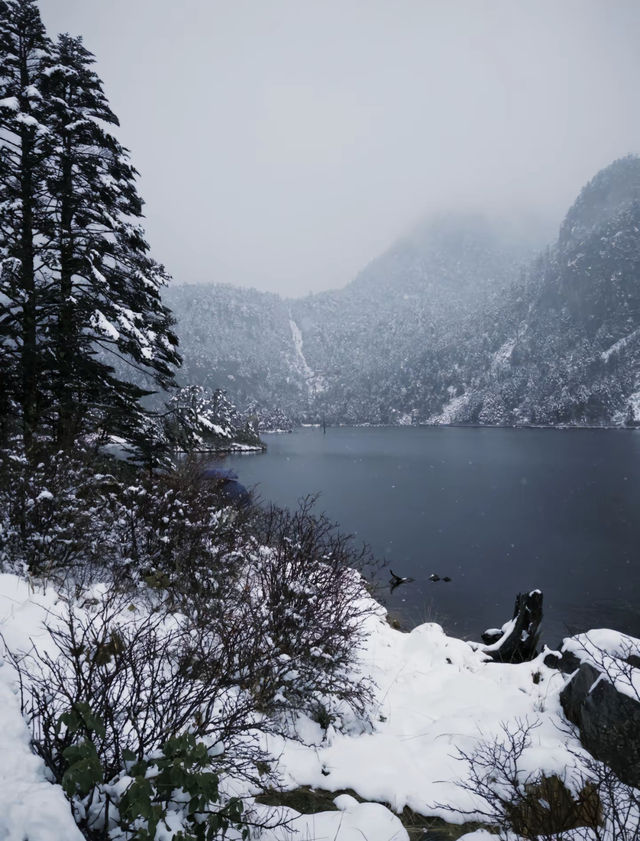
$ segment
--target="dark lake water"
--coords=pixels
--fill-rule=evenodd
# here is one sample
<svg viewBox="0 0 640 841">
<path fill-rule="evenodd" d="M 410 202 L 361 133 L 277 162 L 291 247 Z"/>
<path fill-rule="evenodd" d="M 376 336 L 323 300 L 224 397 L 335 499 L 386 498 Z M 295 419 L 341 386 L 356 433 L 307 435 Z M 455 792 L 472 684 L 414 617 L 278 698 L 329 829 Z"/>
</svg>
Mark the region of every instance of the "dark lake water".
<svg viewBox="0 0 640 841">
<path fill-rule="evenodd" d="M 226 459 L 247 486 L 255 486 L 263 500 L 292 508 L 300 496 L 320 492 L 318 506 L 346 532 L 365 542 L 399 574 L 414 577 L 416 581 L 386 592 L 383 602 L 409 626 L 426 621 L 439 621 L 449 633 L 477 638 L 485 628 L 499 626 L 511 617 L 516 592 L 540 588 L 545 599 L 544 641 L 554 646 L 566 633 L 591 627 L 612 627 L 640 637 L 640 431 L 465 428 L 367 428 L 305 429 L 289 434 L 265 436 L 269 451 L 263 455 L 233 456 Z M 451 583 L 428 581 L 430 573 L 451 577 Z"/>
</svg>

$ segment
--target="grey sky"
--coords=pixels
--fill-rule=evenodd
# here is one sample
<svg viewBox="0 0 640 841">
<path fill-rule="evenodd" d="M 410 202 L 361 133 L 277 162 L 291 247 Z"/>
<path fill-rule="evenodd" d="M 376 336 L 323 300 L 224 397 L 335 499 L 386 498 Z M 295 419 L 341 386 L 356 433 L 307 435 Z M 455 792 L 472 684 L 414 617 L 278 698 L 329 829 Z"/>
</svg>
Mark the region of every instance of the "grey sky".
<svg viewBox="0 0 640 841">
<path fill-rule="evenodd" d="M 640 1 L 632 0 L 225 0 L 39 0 L 50 35 L 64 30 L 84 36 L 122 126 L 121 135 L 142 175 L 141 191 L 146 201 L 147 227 L 154 252 L 180 282 L 232 282 L 295 295 L 342 285 L 427 212 L 455 208 L 486 208 L 499 213 L 525 209 L 557 223 L 583 183 L 610 160 L 640 149 Z"/>
</svg>

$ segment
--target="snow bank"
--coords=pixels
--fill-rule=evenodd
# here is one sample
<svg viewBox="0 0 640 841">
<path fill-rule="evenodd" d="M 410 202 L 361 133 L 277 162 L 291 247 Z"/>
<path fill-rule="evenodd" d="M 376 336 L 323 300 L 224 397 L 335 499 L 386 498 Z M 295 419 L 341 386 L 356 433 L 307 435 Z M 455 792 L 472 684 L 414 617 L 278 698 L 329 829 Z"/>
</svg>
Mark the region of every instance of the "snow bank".
<svg viewBox="0 0 640 841">
<path fill-rule="evenodd" d="M 2 656 L 4 652 L 3 646 L 0 655 L 0 838 L 15 841 L 26 839 L 30 841 L 82 841 L 83 837 L 76 825 L 62 789 L 46 780 L 44 762 L 31 752 L 29 732 L 20 712 L 19 697 L 13 668 Z M 9 645 L 23 645 L 30 635 L 43 637 L 42 623 L 47 607 L 53 603 L 53 594 L 39 598 L 29 591 L 27 583 L 12 575 L 0 575 L 0 629 Z"/>
<path fill-rule="evenodd" d="M 287 825 L 267 832 L 262 836 L 265 841 L 340 841 L 403 841 L 408 841 L 409 836 L 398 817 L 380 803 L 360 803 L 354 798 L 348 795 L 343 795 L 335 799 L 338 811 L 330 811 L 307 815 L 302 815 L 291 809 L 285 809 L 282 813 Z"/>
<path fill-rule="evenodd" d="M 60 787 L 52 785 L 45 777 L 45 767 L 43 761 L 31 752 L 29 733 L 20 713 L 19 702 L 9 669 L 4 664 L 0 669 L 0 839 L 39 841 L 75 841 L 83 838 L 74 821 L 67 801 Z"/>
</svg>

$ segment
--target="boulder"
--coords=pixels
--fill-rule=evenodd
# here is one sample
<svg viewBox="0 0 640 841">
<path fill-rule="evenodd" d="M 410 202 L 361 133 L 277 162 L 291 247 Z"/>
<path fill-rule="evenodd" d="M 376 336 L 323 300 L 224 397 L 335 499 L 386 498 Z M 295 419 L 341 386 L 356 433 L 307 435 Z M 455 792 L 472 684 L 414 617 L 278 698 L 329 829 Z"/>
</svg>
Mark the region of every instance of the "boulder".
<svg viewBox="0 0 640 841">
<path fill-rule="evenodd" d="M 582 662 L 561 693 L 560 699 L 566 717 L 578 727 L 582 744 L 596 758 L 608 765 L 623 782 L 636 787 L 640 786 L 640 700 L 618 689 L 601 670 L 589 663 Z"/>
<path fill-rule="evenodd" d="M 484 650 L 495 662 L 512 663 L 520 663 L 534 659 L 538 653 L 538 647 L 542 617 L 543 593 L 539 590 L 535 590 L 528 593 L 517 594 L 513 618 L 499 629 L 486 630 L 482 637 L 485 646 Z"/>
<path fill-rule="evenodd" d="M 567 675 L 572 674 L 580 667 L 581 661 L 576 654 L 569 650 L 562 649 L 559 651 L 549 651 L 544 660 L 544 664 L 550 668 L 556 669 Z"/>
</svg>

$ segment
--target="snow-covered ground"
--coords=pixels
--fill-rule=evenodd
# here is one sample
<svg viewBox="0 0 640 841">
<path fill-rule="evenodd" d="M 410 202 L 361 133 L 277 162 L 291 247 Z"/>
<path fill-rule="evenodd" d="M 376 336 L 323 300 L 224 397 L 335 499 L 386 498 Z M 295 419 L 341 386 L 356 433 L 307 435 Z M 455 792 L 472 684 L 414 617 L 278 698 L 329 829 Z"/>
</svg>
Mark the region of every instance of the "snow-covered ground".
<svg viewBox="0 0 640 841">
<path fill-rule="evenodd" d="M 458 748 L 470 753 L 482 741 L 504 736 L 504 726 L 515 728 L 519 720 L 540 724 L 532 733 L 533 744 L 523 758 L 522 768 L 525 773 L 543 770 L 561 775 L 576 762 L 567 749 L 579 745 L 565 734 L 559 696 L 566 678 L 544 665 L 542 655 L 534 661 L 519 665 L 490 664 L 480 647 L 445 635 L 440 626 L 429 622 L 407 634 L 394 630 L 381 618 L 373 622 L 363 669 L 373 677 L 378 687 L 375 721 L 371 731 L 344 734 L 330 731 L 326 736 L 310 721 L 303 735 L 313 743 L 311 747 L 292 741 L 274 745 L 273 750 L 282 751 L 281 764 L 289 787 L 303 785 L 336 791 L 351 788 L 363 799 L 389 804 L 396 813 L 407 807 L 422 815 L 435 815 L 456 822 L 450 811 L 435 804 L 445 804 L 466 813 L 475 810 L 472 798 L 455 782 L 465 777 L 466 765 L 456 757 Z M 387 841 L 398 836 L 396 824 L 379 822 L 380 833 L 366 838 Z"/>
<path fill-rule="evenodd" d="M 515 728 L 522 722 L 538 725 L 531 733 L 532 744 L 523 755 L 522 770 L 534 774 L 542 770 L 562 776 L 576 761 L 569 751 L 579 749 L 578 741 L 568 733 L 558 698 L 567 678 L 544 665 L 542 655 L 534 661 L 515 666 L 489 662 L 480 645 L 448 637 L 439 626 L 430 622 L 404 634 L 388 626 L 382 609 L 368 619 L 368 642 L 361 661 L 362 671 L 376 682 L 376 697 L 371 726 L 345 716 L 343 733 L 330 726 L 326 732 L 316 723 L 304 717 L 297 723 L 298 740 L 266 735 L 269 750 L 278 757 L 285 788 L 308 786 L 338 793 L 351 788 L 366 804 L 346 795 L 337 796 L 335 811 L 305 816 L 286 809 L 291 822 L 288 828 L 266 831 L 270 841 L 362 841 L 405 841 L 409 836 L 395 813 L 407 806 L 419 815 L 440 816 L 451 822 L 463 822 L 462 812 L 472 813 L 477 806 L 471 794 L 456 783 L 467 775 L 467 765 L 455 755 L 459 748 L 470 754 L 481 742 L 504 736 L 504 726 Z M 30 752 L 28 732 L 20 714 L 15 675 L 6 658 L 0 669 L 0 838 L 40 841 L 80 838 L 61 789 L 46 781 L 43 763 Z M 51 587 L 45 592 L 14 575 L 0 575 L 0 629 L 6 644 L 14 651 L 29 648 L 32 640 L 46 646 L 45 617 L 55 611 L 58 597 Z M 485 832 L 466 835 L 466 840 L 486 838 Z"/>
<path fill-rule="evenodd" d="M 466 406 L 469 400 L 469 395 L 465 393 L 452 398 L 448 403 L 444 405 L 441 412 L 433 415 L 428 419 L 428 423 L 434 425 L 455 423 L 459 416 Z"/>
</svg>

